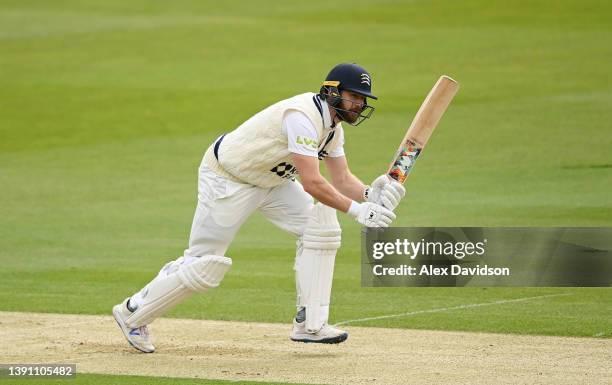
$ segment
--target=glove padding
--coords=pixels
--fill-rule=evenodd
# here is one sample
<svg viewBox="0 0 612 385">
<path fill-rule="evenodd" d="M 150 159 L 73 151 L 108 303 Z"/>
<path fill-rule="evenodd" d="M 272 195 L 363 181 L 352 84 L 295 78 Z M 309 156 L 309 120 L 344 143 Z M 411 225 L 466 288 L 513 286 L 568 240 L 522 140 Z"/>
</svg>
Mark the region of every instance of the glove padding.
<svg viewBox="0 0 612 385">
<path fill-rule="evenodd" d="M 370 192 L 366 197 L 366 201 L 381 205 L 390 210 L 394 210 L 398 205 L 403 197 L 405 196 L 406 190 L 402 184 L 389 177 L 385 174 L 376 178 L 372 184 Z"/>
<path fill-rule="evenodd" d="M 390 210 L 380 205 L 370 202 L 358 203 L 354 202 L 349 211 L 359 223 L 367 227 L 388 227 L 397 216 Z"/>
</svg>

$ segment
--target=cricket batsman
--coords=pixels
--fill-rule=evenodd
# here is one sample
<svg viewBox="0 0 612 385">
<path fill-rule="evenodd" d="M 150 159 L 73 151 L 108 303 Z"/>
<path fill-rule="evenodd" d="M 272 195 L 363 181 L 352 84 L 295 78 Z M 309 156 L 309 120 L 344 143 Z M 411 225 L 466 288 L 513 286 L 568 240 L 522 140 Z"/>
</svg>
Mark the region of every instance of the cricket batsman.
<svg viewBox="0 0 612 385">
<path fill-rule="evenodd" d="M 368 71 L 356 64 L 344 63 L 336 66 L 329 72 L 318 93 L 304 93 L 278 102 L 257 113 L 234 130 L 217 138 L 206 151 L 199 168 L 197 205 L 190 233 L 189 246 L 181 257 L 164 265 L 155 278 L 141 290 L 113 307 L 113 315 L 128 342 L 139 351 L 150 353 L 155 350 L 148 329 L 149 324 L 194 293 L 204 292 L 218 287 L 233 262 L 225 253 L 242 224 L 257 210 L 278 227 L 295 235 L 297 247 L 294 267 L 297 293 L 297 312 L 290 337 L 293 341 L 319 343 L 342 343 L 349 334 L 328 324 L 329 309 L 335 256 L 341 242 L 341 231 L 335 211 L 347 213 L 365 227 L 388 227 L 395 218 L 393 211 L 405 194 L 404 186 L 385 175 L 380 176 L 368 187 L 349 170 L 343 147 L 345 139 L 342 123 L 356 126 L 372 115 L 374 108 L 367 103 L 368 99 L 378 99 L 371 92 L 372 79 Z M 331 177 L 329 182 L 320 174 L 319 163 L 323 159 Z"/>
</svg>

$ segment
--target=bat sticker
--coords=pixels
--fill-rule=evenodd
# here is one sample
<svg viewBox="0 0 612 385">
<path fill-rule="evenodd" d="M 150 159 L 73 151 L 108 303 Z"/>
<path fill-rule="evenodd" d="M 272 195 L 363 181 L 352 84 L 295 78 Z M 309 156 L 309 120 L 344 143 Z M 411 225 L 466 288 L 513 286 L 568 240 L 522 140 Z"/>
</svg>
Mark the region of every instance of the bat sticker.
<svg viewBox="0 0 612 385">
<path fill-rule="evenodd" d="M 421 151 L 417 144 L 411 140 L 407 140 L 404 145 L 398 151 L 397 155 L 389 172 L 388 175 L 400 183 L 404 183 Z"/>
</svg>

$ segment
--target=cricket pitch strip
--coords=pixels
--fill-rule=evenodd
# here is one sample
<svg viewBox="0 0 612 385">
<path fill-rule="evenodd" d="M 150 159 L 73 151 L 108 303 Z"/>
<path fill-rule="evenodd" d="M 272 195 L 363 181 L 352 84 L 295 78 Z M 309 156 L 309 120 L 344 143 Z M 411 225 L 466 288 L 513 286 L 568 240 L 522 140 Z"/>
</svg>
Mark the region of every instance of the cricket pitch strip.
<svg viewBox="0 0 612 385">
<path fill-rule="evenodd" d="M 159 319 L 150 328 L 158 352 L 151 354 L 139 353 L 128 345 L 111 316 L 101 316 L 0 312 L 0 363 L 76 363 L 78 373 L 133 375 L 324 384 L 430 384 L 435 383 L 472 384 L 545 384 L 612 383 L 612 375 L 609 365 L 612 360 L 612 339 L 534 336 L 376 328 L 348 327 L 349 339 L 341 345 L 302 344 L 289 341 L 290 324 L 280 324 L 174 319 Z"/>
</svg>

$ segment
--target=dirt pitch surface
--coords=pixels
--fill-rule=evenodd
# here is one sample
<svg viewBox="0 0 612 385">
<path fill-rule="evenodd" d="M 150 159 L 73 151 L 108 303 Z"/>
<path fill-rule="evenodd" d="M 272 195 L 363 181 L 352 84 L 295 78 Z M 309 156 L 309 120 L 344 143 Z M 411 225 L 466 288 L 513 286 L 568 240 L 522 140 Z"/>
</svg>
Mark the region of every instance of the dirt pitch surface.
<svg viewBox="0 0 612 385">
<path fill-rule="evenodd" d="M 612 383 L 612 339 L 551 337 L 374 328 L 349 327 L 350 338 L 341 345 L 296 344 L 288 339 L 290 325 L 196 320 L 160 319 L 151 326 L 157 349 L 155 354 L 142 354 L 128 346 L 112 317 L 30 313 L 0 312 L 0 363 L 77 363 L 77 372 L 153 376 L 332 384 L 431 384 L 442 383 L 465 384 L 595 384 Z"/>
</svg>

